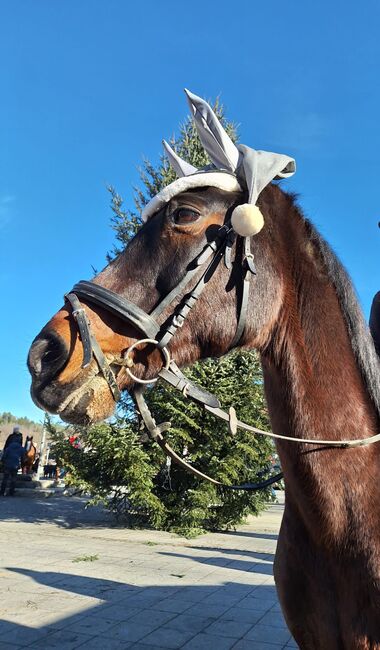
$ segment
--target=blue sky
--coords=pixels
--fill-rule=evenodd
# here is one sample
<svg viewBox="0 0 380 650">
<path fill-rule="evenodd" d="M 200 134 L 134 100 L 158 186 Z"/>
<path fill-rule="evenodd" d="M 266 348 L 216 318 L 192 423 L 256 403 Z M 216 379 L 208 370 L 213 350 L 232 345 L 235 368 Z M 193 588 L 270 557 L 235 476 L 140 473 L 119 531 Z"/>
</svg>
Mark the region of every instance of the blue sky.
<svg viewBox="0 0 380 650">
<path fill-rule="evenodd" d="M 286 153 L 297 158 L 298 172 L 286 186 L 300 194 L 300 204 L 341 257 L 352 277 L 367 316 L 374 291 L 379 290 L 380 212 L 379 180 L 380 168 L 380 46 L 378 37 L 380 6 L 377 0 L 356 3 L 301 0 L 262 2 L 252 0 L 204 2 L 101 0 L 4 0 L 0 12 L 0 243 L 0 292 L 2 308 L 0 323 L 0 410 L 40 419 L 42 415 L 29 398 L 29 379 L 25 362 L 29 345 L 42 326 L 61 305 L 63 295 L 76 280 L 92 277 L 91 265 L 100 270 L 113 243 L 107 184 L 113 184 L 130 206 L 142 156 L 157 161 L 162 137 L 170 137 L 186 114 L 183 86 L 209 99 L 221 95 L 229 118 L 239 123 L 241 141 L 256 148 Z"/>
</svg>

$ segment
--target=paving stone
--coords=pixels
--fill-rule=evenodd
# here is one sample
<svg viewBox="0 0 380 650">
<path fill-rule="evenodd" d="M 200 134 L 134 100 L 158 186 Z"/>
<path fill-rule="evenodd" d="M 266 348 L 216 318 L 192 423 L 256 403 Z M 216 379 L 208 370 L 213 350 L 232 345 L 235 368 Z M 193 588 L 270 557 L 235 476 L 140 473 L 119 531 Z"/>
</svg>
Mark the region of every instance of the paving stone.
<svg viewBox="0 0 380 650">
<path fill-rule="evenodd" d="M 107 634 L 107 638 L 116 639 L 128 642 L 140 641 L 144 637 L 151 633 L 154 626 L 153 627 L 148 624 L 144 625 L 137 623 L 131 623 L 128 621 L 119 623 L 110 629 Z"/>
<path fill-rule="evenodd" d="M 20 650 L 28 645 L 32 648 L 66 650 L 77 648 L 93 650 L 150 650 L 184 648 L 188 650 L 227 650 L 231 648 L 257 650 L 295 649 L 281 615 L 271 569 L 281 511 L 272 509 L 235 533 L 209 534 L 192 543 L 173 535 L 156 531 L 134 531 L 118 528 L 107 528 L 108 522 L 100 527 L 66 527 L 65 514 L 72 510 L 79 522 L 77 511 L 80 500 L 65 500 L 55 503 L 32 504 L 29 500 L 23 506 L 21 499 L 12 505 L 12 521 L 7 514 L 2 521 L 3 534 L 0 543 L 0 557 L 7 557 L 7 564 L 14 569 L 0 568 L 3 595 L 7 595 L 7 610 L 0 625 L 0 650 Z M 75 555 L 99 554 L 97 563 L 71 563 Z M 151 548 L 146 546 L 146 539 L 160 545 Z M 28 556 L 23 549 L 24 539 L 28 539 Z M 6 504 L 0 501 L 0 520 Z M 170 574 L 185 573 L 184 579 Z M 91 517 L 91 511 L 86 511 L 85 518 Z"/>
<path fill-rule="evenodd" d="M 37 641 L 42 638 L 47 639 L 48 633 L 43 629 L 28 628 L 21 625 L 15 626 L 13 623 L 13 629 L 7 632 L 2 635 L 2 641 L 5 643 L 15 644 L 19 644 L 24 646 L 32 643 Z"/>
<path fill-rule="evenodd" d="M 115 639 L 111 639 L 106 637 L 97 636 L 92 638 L 88 641 L 84 642 L 81 646 L 77 646 L 83 650 L 125 650 L 126 648 L 130 648 L 133 644 Z"/>
<path fill-rule="evenodd" d="M 204 616 L 207 612 L 207 616 L 212 618 L 217 619 L 230 609 L 230 604 L 226 603 L 222 605 L 212 605 L 208 604 L 206 609 L 203 604 L 197 604 L 193 605 L 188 609 L 186 610 L 186 614 L 194 616 Z"/>
<path fill-rule="evenodd" d="M 177 613 L 181 613 L 187 610 L 193 606 L 192 601 L 184 600 L 178 600 L 174 598 L 167 598 L 163 600 L 153 604 L 151 608 L 153 610 L 172 612 Z"/>
<path fill-rule="evenodd" d="M 163 625 L 175 617 L 177 613 L 171 612 L 167 612 L 156 610 L 148 609 L 144 609 L 146 610 L 141 610 L 137 613 L 131 616 L 127 622 L 139 624 L 148 625 L 152 627 L 157 627 Z"/>
<path fill-rule="evenodd" d="M 243 609 L 237 606 L 227 610 L 227 611 L 223 613 L 219 620 L 234 621 L 248 623 L 254 625 L 263 618 L 263 612 L 258 611 L 250 609 Z"/>
<path fill-rule="evenodd" d="M 258 623 L 245 635 L 245 639 L 253 641 L 280 644 L 286 644 L 290 639 L 290 634 L 288 630 L 281 628 L 277 628 L 265 625 Z"/>
<path fill-rule="evenodd" d="M 233 647 L 236 642 L 236 639 L 229 637 L 217 636 L 210 634 L 204 633 L 200 633 L 183 646 L 183 650 L 228 650 Z"/>
<path fill-rule="evenodd" d="M 205 606 L 214 605 L 227 605 L 230 607 L 234 605 L 238 602 L 242 600 L 242 596 L 237 596 L 231 595 L 225 592 L 221 593 L 216 592 L 216 593 L 210 595 L 201 601 Z"/>
<path fill-rule="evenodd" d="M 84 644 L 90 647 L 89 644 L 93 636 L 74 632 L 65 629 L 53 633 L 41 638 L 28 646 L 34 649 L 47 650 L 59 649 L 60 650 L 73 650 Z"/>
<path fill-rule="evenodd" d="M 237 642 L 233 647 L 233 650 L 283 650 L 283 644 L 277 644 L 260 642 L 256 641 L 253 643 L 251 640 L 243 639 Z"/>
<path fill-rule="evenodd" d="M 240 596 L 242 598 L 247 596 L 253 593 L 256 588 L 256 585 L 247 585 L 236 583 L 229 583 L 220 589 L 218 593 L 227 593 L 236 597 Z"/>
<path fill-rule="evenodd" d="M 237 639 L 241 638 L 249 631 L 252 626 L 252 623 L 245 623 L 241 621 L 228 620 L 218 619 L 217 621 L 210 625 L 207 631 L 211 634 L 230 637 Z"/>
<path fill-rule="evenodd" d="M 123 645 L 123 648 L 126 647 L 130 650 L 156 650 L 159 646 L 146 645 L 142 643 L 136 643 L 132 644 L 129 644 Z"/>
<path fill-rule="evenodd" d="M 62 616 L 62 613 L 57 612 L 43 611 L 40 610 L 34 613 L 34 620 L 29 622 L 29 627 L 42 628 L 47 628 L 57 630 L 57 631 L 64 628 L 75 624 L 86 616 L 88 614 L 81 612 L 78 614 L 73 614 L 69 616 Z M 25 622 L 28 619 L 24 619 Z"/>
<path fill-rule="evenodd" d="M 283 616 L 281 612 L 276 612 L 272 611 L 265 613 L 260 622 L 261 624 L 276 627 L 283 628 L 287 629 L 287 625 Z"/>
<path fill-rule="evenodd" d="M 138 609 L 149 608 L 153 604 L 160 601 L 161 597 L 155 594 L 154 589 L 150 590 L 145 590 L 136 596 L 132 596 L 125 600 L 124 602 L 129 604 Z"/>
<path fill-rule="evenodd" d="M 0 620 L 0 635 L 1 637 L 8 632 L 12 631 L 15 627 L 15 623 L 13 621 L 7 620 Z M 4 615 L 3 613 L 2 611 L 2 615 Z"/>
<path fill-rule="evenodd" d="M 180 648 L 189 640 L 194 636 L 194 632 L 190 631 L 172 629 L 166 625 L 155 630 L 150 634 L 143 638 L 144 644 L 167 649 L 165 650 Z"/>
<path fill-rule="evenodd" d="M 257 572 L 261 574 L 268 575 L 273 575 L 273 565 L 261 564 L 255 563 L 253 566 L 246 570 L 253 572 Z"/>
<path fill-rule="evenodd" d="M 109 629 L 116 625 L 118 622 L 111 618 L 98 617 L 94 615 L 92 616 L 87 616 L 81 617 L 78 621 L 74 622 L 70 622 L 67 627 L 70 629 L 70 632 L 76 632 L 86 634 L 92 636 L 97 634 L 101 634 L 105 635 Z"/>
<path fill-rule="evenodd" d="M 273 606 L 271 611 L 282 612 L 282 610 L 280 604 L 281 603 L 276 602 L 274 606 Z"/>
<path fill-rule="evenodd" d="M 193 602 L 198 603 L 201 599 L 202 601 L 207 598 L 211 598 L 215 595 L 219 593 L 220 589 L 216 586 L 210 587 L 201 587 L 196 586 L 192 587 L 185 587 L 178 591 L 177 591 L 176 595 L 179 599 Z"/>
<path fill-rule="evenodd" d="M 185 613 L 177 616 L 167 623 L 167 627 L 169 627 L 172 629 L 188 631 L 191 632 L 192 630 L 194 634 L 202 631 L 215 621 L 215 619 L 208 616 L 195 616 Z"/>
<path fill-rule="evenodd" d="M 263 612 L 263 614 L 268 611 L 272 608 L 274 603 L 273 599 L 257 598 L 250 596 L 239 601 L 239 607 L 246 609 L 250 609 Z"/>
</svg>

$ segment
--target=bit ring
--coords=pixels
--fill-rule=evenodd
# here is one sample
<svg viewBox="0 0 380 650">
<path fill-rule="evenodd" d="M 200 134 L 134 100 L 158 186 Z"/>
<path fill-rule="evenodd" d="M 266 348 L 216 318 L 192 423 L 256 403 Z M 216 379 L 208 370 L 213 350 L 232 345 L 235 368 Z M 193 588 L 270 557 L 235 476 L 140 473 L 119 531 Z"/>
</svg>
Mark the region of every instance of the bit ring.
<svg viewBox="0 0 380 650">
<path fill-rule="evenodd" d="M 135 349 L 139 344 L 151 344 L 158 345 L 159 342 L 157 340 L 148 338 L 138 340 L 129 347 L 126 351 L 124 355 L 124 360 L 127 360 L 129 356 L 131 351 Z M 145 384 L 149 384 L 157 382 L 159 377 L 147 380 L 141 379 L 135 376 L 127 365 L 125 365 L 125 369 L 128 374 L 136 383 Z M 170 354 L 167 348 L 163 347 L 162 349 L 160 348 L 164 361 L 163 367 L 167 370 L 169 367 L 171 360 Z"/>
</svg>

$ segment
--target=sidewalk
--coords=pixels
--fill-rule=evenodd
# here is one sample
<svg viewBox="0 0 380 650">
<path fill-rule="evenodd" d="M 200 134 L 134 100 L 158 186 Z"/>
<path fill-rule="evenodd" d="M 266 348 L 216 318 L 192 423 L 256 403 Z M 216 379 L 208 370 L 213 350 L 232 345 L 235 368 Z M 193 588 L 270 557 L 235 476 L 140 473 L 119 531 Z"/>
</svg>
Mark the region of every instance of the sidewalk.
<svg viewBox="0 0 380 650">
<path fill-rule="evenodd" d="M 83 510 L 84 501 L 78 498 L 34 499 L 16 498 L 0 500 L 1 539 L 0 548 L 2 588 L 0 599 L 0 649 L 32 648 L 70 650 L 81 647 L 91 650 L 129 648 L 139 650 L 182 648 L 189 650 L 247 650 L 277 650 L 296 647 L 280 613 L 272 575 L 272 565 L 283 505 L 272 505 L 260 518 L 253 518 L 235 533 L 208 534 L 189 541 L 171 534 L 152 531 L 132 531 L 112 526 L 112 518 L 100 508 Z"/>
</svg>

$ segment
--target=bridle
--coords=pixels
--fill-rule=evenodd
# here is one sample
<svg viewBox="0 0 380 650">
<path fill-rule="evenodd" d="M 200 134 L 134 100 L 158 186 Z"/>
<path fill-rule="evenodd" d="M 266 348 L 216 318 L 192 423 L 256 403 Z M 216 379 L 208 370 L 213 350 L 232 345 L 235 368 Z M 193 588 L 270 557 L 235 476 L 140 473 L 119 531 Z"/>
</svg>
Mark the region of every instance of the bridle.
<svg viewBox="0 0 380 650">
<path fill-rule="evenodd" d="M 264 488 L 277 482 L 282 478 L 282 472 L 259 483 L 248 483 L 240 485 L 225 485 L 201 472 L 181 458 L 166 441 L 163 435 L 172 425 L 169 421 L 157 425 L 143 396 L 146 385 L 162 379 L 208 411 L 226 422 L 232 435 L 236 433 L 238 428 L 277 439 L 308 444 L 342 448 L 363 446 L 380 440 L 380 433 L 364 439 L 339 441 L 296 438 L 261 430 L 238 420 L 233 406 L 228 412 L 223 411 L 217 397 L 191 381 L 183 374 L 171 357 L 167 346 L 183 324 L 223 259 L 227 269 L 232 269 L 232 248 L 236 239 L 243 239 L 243 253 L 241 263 L 241 291 L 238 309 L 236 332 L 230 350 L 238 344 L 244 332 L 247 319 L 249 293 L 251 276 L 257 274 L 249 238 L 237 236 L 229 221 L 219 228 L 213 240 L 208 243 L 189 265 L 184 276 L 149 314 L 127 299 L 93 282 L 79 281 L 65 297 L 72 307 L 72 314 L 77 323 L 83 347 L 82 369 L 88 367 L 94 357 L 102 374 L 106 380 L 115 401 L 120 399 L 120 391 L 111 365 L 122 366 L 138 386 L 132 390 L 132 395 L 150 438 L 159 444 L 166 454 L 176 463 L 191 473 L 216 485 L 229 489 L 255 490 Z M 122 357 L 109 363 L 91 329 L 91 325 L 80 299 L 105 309 L 139 330 L 144 336 L 129 347 Z M 163 356 L 163 366 L 155 379 L 142 380 L 135 376 L 131 369 L 134 363 L 130 353 L 142 343 L 156 346 Z M 163 324 L 159 324 L 158 318 L 178 297 L 180 301 Z M 188 285 L 198 274 L 193 288 L 181 295 Z"/>
<path fill-rule="evenodd" d="M 86 368 L 94 357 L 102 374 L 106 380 L 115 401 L 120 399 L 120 391 L 111 364 L 123 367 L 137 385 L 131 393 L 149 436 L 160 445 L 169 457 L 188 471 L 217 485 L 223 484 L 192 467 L 170 447 L 162 434 L 169 429 L 171 424 L 167 422 L 157 425 L 151 414 L 143 395 L 146 385 L 162 379 L 187 397 L 223 419 L 226 415 L 231 433 L 235 435 L 238 425 L 235 412 L 232 407 L 228 415 L 221 410 L 219 401 L 216 396 L 190 381 L 181 371 L 171 357 L 167 346 L 176 333 L 181 327 L 223 259 L 227 269 L 232 269 L 232 248 L 237 238 L 229 222 L 219 228 L 215 236 L 190 263 L 184 276 L 149 314 L 133 303 L 108 289 L 92 282 L 82 281 L 74 285 L 73 289 L 64 297 L 72 306 L 72 314 L 77 323 L 83 347 L 83 355 L 82 368 Z M 144 335 L 129 347 L 122 359 L 114 359 L 109 363 L 94 335 L 87 314 L 79 299 L 98 306 L 112 313 L 132 325 Z M 243 245 L 243 256 L 241 264 L 241 289 L 236 330 L 235 335 L 230 347 L 235 347 L 242 337 L 246 323 L 250 282 L 250 278 L 256 271 L 250 245 L 250 237 L 245 237 Z M 133 374 L 131 353 L 140 344 L 154 345 L 160 350 L 163 357 L 163 366 L 155 379 L 141 380 Z M 167 307 L 177 300 L 195 276 L 199 276 L 191 290 L 184 295 L 162 326 L 158 320 Z M 277 474 L 273 477 L 260 483 L 251 483 L 238 486 L 224 486 L 235 489 L 259 489 L 279 481 L 283 474 Z"/>
</svg>

